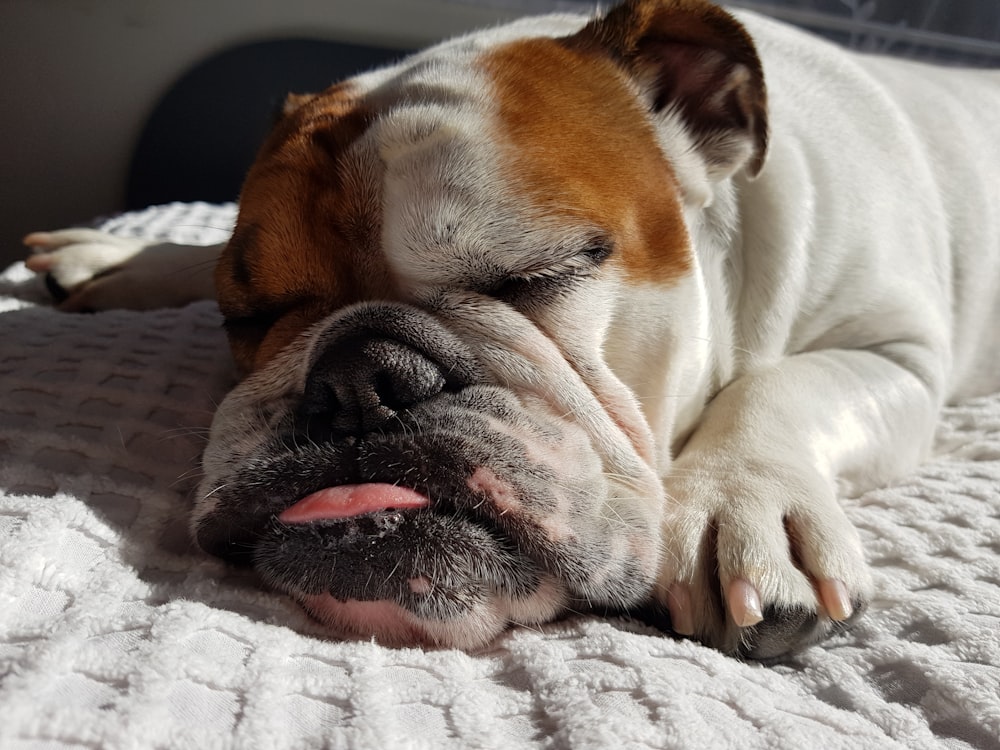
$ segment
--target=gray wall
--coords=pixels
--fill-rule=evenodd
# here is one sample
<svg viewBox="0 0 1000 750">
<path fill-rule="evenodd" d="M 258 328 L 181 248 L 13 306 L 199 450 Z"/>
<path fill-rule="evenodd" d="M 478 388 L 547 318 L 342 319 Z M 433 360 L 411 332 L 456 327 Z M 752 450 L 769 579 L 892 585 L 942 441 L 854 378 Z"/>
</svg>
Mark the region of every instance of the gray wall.
<svg viewBox="0 0 1000 750">
<path fill-rule="evenodd" d="M 144 120 L 156 101 L 174 79 L 195 61 L 234 43 L 263 37 L 304 36 L 412 47 L 511 16 L 514 12 L 435 0 L 293 0 L 250 2 L 239 0 L 0 0 L 0 263 L 5 265 L 23 254 L 19 239 L 28 231 L 61 227 L 120 209 L 129 156 Z"/>
</svg>

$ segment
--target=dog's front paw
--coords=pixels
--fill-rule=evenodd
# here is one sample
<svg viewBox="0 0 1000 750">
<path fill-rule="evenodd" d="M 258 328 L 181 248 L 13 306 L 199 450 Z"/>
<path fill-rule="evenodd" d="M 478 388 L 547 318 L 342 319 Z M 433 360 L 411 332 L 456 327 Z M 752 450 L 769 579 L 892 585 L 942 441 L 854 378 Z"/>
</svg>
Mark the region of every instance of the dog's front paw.
<svg viewBox="0 0 1000 750">
<path fill-rule="evenodd" d="M 664 529 L 665 557 L 656 598 L 670 613 L 672 628 L 679 634 L 691 636 L 731 654 L 757 659 L 772 659 L 800 649 L 846 628 L 865 609 L 871 593 L 871 582 L 858 536 L 839 505 L 830 484 L 809 467 L 698 456 L 679 459 L 667 484 L 668 506 Z"/>
</svg>

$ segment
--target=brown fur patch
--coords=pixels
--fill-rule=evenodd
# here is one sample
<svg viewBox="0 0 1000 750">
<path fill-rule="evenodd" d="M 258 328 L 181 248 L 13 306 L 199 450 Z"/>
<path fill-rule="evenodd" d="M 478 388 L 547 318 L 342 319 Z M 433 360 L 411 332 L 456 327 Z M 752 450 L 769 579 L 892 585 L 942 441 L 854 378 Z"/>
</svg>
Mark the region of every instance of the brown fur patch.
<svg viewBox="0 0 1000 750">
<path fill-rule="evenodd" d="M 654 130 L 618 67 L 604 55 L 577 48 L 567 40 L 531 39 L 510 43 L 488 53 L 481 62 L 495 85 L 501 143 L 506 144 L 506 180 L 521 188 L 528 202 L 544 217 L 554 217 L 557 221 L 588 222 L 609 233 L 615 243 L 615 255 L 628 278 L 636 282 L 669 283 L 690 270 L 690 243 L 682 218 L 678 187 L 670 165 L 656 143 Z"/>
<path fill-rule="evenodd" d="M 261 149 L 242 189 L 237 227 L 216 269 L 216 288 L 235 357 L 246 370 L 260 367 L 309 326 L 335 309 L 363 299 L 386 295 L 390 280 L 377 246 L 381 221 L 380 186 L 359 177 L 348 151 L 368 128 L 374 114 L 363 106 L 343 83 L 315 96 L 300 98 L 275 127 Z"/>
<path fill-rule="evenodd" d="M 671 102 L 685 113 L 686 123 L 696 137 L 710 139 L 721 130 L 733 129 L 746 132 L 753 142 L 754 150 L 747 168 L 751 176 L 758 174 L 764 163 L 768 142 L 767 98 L 762 66 L 751 38 L 745 28 L 720 6 L 706 0 L 628 0 L 611 9 L 606 15 L 591 22 L 571 40 L 572 44 L 599 54 L 608 55 L 639 81 L 653 97 L 652 105 L 657 111 Z"/>
</svg>

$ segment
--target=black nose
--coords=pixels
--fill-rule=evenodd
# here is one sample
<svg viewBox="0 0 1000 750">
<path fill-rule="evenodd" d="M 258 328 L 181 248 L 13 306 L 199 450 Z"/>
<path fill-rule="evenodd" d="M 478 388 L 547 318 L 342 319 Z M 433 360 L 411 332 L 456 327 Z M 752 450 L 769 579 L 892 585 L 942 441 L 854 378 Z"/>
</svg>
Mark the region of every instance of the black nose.
<svg viewBox="0 0 1000 750">
<path fill-rule="evenodd" d="M 379 336 L 354 336 L 337 342 L 327 348 L 317 360 L 308 375 L 299 414 L 306 432 L 313 437 L 359 435 L 379 429 L 400 413 L 441 393 L 448 384 L 440 366 L 426 354 L 402 342 Z"/>
</svg>

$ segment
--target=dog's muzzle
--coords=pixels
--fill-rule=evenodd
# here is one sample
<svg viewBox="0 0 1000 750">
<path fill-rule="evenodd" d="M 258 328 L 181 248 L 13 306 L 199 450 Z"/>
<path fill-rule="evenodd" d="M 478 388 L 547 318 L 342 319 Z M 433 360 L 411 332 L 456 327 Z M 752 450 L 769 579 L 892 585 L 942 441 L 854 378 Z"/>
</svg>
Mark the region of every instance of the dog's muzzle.
<svg viewBox="0 0 1000 750">
<path fill-rule="evenodd" d="M 432 316 L 409 306 L 379 303 L 363 305 L 331 320 L 319 335 L 295 392 L 248 406 L 243 393 L 239 408 L 267 414 L 266 439 L 246 450 L 233 438 L 230 455 L 215 455 L 211 465 L 225 465 L 228 475 L 214 478 L 211 507 L 196 521 L 196 540 L 208 552 L 255 567 L 268 582 L 296 596 L 316 616 L 344 631 L 401 643 L 426 642 L 469 646 L 488 640 L 509 622 L 538 622 L 550 619 L 569 604 L 629 604 L 647 595 L 652 575 L 628 551 L 652 544 L 605 511 L 609 491 L 600 460 L 584 431 L 536 396 L 518 394 L 491 381 L 472 351 Z"/>
</svg>

